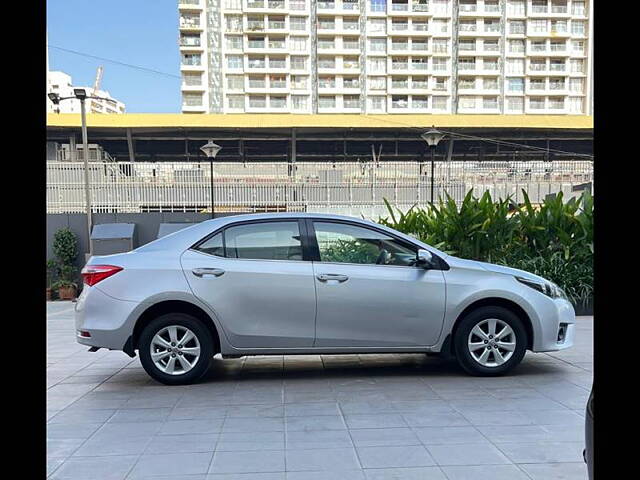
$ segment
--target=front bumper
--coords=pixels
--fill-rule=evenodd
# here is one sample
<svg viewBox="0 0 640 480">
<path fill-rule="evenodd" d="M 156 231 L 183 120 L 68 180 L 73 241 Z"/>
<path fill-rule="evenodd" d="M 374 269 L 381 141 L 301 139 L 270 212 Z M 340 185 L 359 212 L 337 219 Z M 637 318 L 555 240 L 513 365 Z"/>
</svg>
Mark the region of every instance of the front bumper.
<svg viewBox="0 0 640 480">
<path fill-rule="evenodd" d="M 558 298 L 545 302 L 545 306 L 539 312 L 540 317 L 537 331 L 534 332 L 534 342 L 532 351 L 537 352 L 545 352 L 562 350 L 573 346 L 575 334 L 575 312 L 571 303 L 567 300 Z"/>
<path fill-rule="evenodd" d="M 127 321 L 139 303 L 116 299 L 106 294 L 97 288 L 85 285 L 75 305 L 75 327 L 76 341 L 80 344 L 114 350 L 122 350 L 132 333 L 132 328 Z M 90 337 L 81 336 L 80 332 L 88 332 Z"/>
</svg>

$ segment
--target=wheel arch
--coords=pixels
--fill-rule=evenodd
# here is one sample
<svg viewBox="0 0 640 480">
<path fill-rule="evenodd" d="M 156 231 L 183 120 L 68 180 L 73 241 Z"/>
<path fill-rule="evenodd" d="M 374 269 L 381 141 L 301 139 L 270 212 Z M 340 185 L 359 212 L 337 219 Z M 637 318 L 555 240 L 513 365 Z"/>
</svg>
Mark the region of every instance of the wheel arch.
<svg viewBox="0 0 640 480">
<path fill-rule="evenodd" d="M 512 300 L 500 297 L 488 297 L 473 301 L 460 312 L 455 321 L 450 335 L 451 339 L 455 338 L 455 335 L 461 321 L 465 316 L 477 308 L 489 306 L 500 307 L 507 309 L 516 315 L 522 322 L 527 335 L 527 349 L 531 350 L 533 346 L 534 336 L 533 325 L 530 317 L 521 305 Z M 449 341 L 450 354 L 455 355 L 454 346 L 455 342 Z"/>
<path fill-rule="evenodd" d="M 168 313 L 184 313 L 192 316 L 197 319 L 206 327 L 210 334 L 214 344 L 214 353 L 219 353 L 221 350 L 219 333 L 213 320 L 208 313 L 198 306 L 185 300 L 164 300 L 153 304 L 146 308 L 140 315 L 136 321 L 133 331 L 131 339 L 133 349 L 137 349 L 141 333 L 148 324 L 154 319 L 161 315 Z"/>
</svg>

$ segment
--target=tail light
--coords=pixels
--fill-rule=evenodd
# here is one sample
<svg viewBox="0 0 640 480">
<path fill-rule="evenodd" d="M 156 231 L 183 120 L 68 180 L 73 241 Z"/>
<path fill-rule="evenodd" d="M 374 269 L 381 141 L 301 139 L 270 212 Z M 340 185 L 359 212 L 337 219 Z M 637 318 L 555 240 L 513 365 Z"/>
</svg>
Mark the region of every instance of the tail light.
<svg viewBox="0 0 640 480">
<path fill-rule="evenodd" d="M 81 273 L 84 283 L 88 285 L 88 286 L 92 286 L 124 269 L 118 266 L 108 265 L 87 265 L 82 269 Z"/>
</svg>

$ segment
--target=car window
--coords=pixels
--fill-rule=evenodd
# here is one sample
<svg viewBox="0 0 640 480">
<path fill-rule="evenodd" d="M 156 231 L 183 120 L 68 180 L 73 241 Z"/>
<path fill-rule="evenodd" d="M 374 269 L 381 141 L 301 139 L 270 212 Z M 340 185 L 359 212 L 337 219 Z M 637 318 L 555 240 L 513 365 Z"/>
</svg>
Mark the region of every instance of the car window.
<svg viewBox="0 0 640 480">
<path fill-rule="evenodd" d="M 213 255 L 224 257 L 224 248 L 223 241 L 222 232 L 216 234 L 198 246 L 197 249 L 198 250 L 208 254 Z"/>
<path fill-rule="evenodd" d="M 288 221 L 286 222 L 273 222 L 255 223 L 233 226 L 225 229 L 224 234 L 226 256 L 230 258 L 278 260 L 302 260 L 302 247 L 299 229 L 297 221 Z"/>
<path fill-rule="evenodd" d="M 389 235 L 367 228 L 347 224 L 326 222 L 313 222 L 320 255 L 320 262 L 391 265 L 401 265 L 406 266 L 413 265 L 416 259 L 417 249 L 410 248 L 399 242 Z"/>
</svg>

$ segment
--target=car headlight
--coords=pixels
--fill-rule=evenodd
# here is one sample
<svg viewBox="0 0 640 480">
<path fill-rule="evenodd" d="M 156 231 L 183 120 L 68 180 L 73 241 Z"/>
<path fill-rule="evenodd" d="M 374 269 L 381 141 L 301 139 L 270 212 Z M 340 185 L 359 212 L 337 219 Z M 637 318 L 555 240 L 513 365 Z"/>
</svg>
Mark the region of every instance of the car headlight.
<svg viewBox="0 0 640 480">
<path fill-rule="evenodd" d="M 568 301 L 568 298 L 566 294 L 559 286 L 552 282 L 546 281 L 538 281 L 527 279 L 520 277 L 515 277 L 518 281 L 552 298 L 562 298 Z"/>
</svg>

